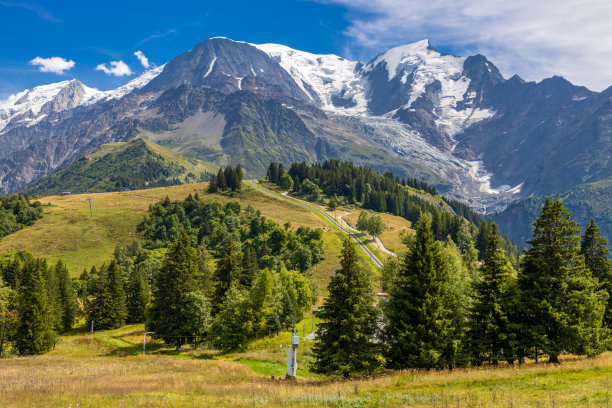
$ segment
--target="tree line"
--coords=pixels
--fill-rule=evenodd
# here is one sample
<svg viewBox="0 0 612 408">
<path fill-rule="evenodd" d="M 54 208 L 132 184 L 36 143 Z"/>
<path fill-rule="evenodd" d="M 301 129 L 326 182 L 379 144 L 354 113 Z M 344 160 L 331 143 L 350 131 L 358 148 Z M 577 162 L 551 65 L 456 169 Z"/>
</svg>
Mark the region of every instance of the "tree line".
<svg viewBox="0 0 612 408">
<path fill-rule="evenodd" d="M 53 267 L 25 252 L 5 257 L 0 264 L 0 339 L 5 339 L 11 350 L 21 355 L 45 353 L 52 347 L 57 334 L 71 329 L 76 318 L 84 318 L 88 329 L 92 324 L 95 330 L 116 329 L 127 323 L 145 323 L 148 330 L 169 344 L 177 346 L 205 341 L 211 346 L 223 350 L 242 348 L 251 338 L 264 336 L 296 324 L 317 298 L 317 289 L 305 272 L 323 258 L 322 230 L 303 227 L 292 229 L 289 223 L 281 226 L 263 216 L 249 205 L 245 210 L 237 200 L 223 205 L 216 202 L 202 202 L 197 194 L 182 201 L 171 201 L 167 198 L 151 206 L 147 215 L 138 227 L 140 237 L 127 245 L 117 245 L 113 259 L 104 265 L 84 270 L 79 277 L 70 279 L 66 268 L 60 261 Z"/>
<path fill-rule="evenodd" d="M 448 236 L 464 250 L 470 241 L 482 244 L 479 248 L 479 258 L 484 259 L 488 222 L 481 216 L 473 211 L 465 204 L 438 196 L 435 188 L 422 181 L 396 177 L 391 172 L 381 173 L 363 166 L 356 166 L 351 162 L 332 159 L 309 165 L 305 163 L 293 163 L 287 171 L 282 164 L 271 163 L 267 172 L 267 179 L 293 194 L 314 202 L 324 202 L 323 195 L 328 197 L 327 203 L 332 208 L 344 204 L 349 204 L 377 212 L 385 212 L 405 218 L 415 225 L 426 212 L 432 216 L 432 227 L 436 241 L 445 240 Z M 513 263 L 516 264 L 520 250 L 516 244 L 502 238 L 502 244 L 511 257 Z M 479 228 L 484 225 L 483 231 Z"/>
<path fill-rule="evenodd" d="M 610 293 L 612 286 L 612 263 L 608 258 L 607 242 L 592 219 L 582 233 L 560 201 L 547 199 L 533 227 L 533 235 L 516 269 L 509 260 L 494 223 L 489 225 L 489 241 L 481 267 L 475 261 L 474 254 L 460 253 L 452 242 L 435 241 L 431 215 L 425 214 L 417 223 L 415 236 L 401 262 L 391 258 L 383 270 L 383 284 L 388 292 L 388 299 L 380 301 L 375 308 L 370 278 L 366 271 L 356 260 L 356 252 L 347 239 L 342 254 L 341 267 L 332 278 L 315 349 L 315 370 L 326 373 L 335 373 L 345 376 L 367 374 L 382 366 L 397 369 L 415 368 L 429 369 L 520 363 L 528 359 L 538 361 L 546 357 L 550 363 L 558 363 L 561 354 L 594 356 L 612 348 L 612 303 Z"/>
<path fill-rule="evenodd" d="M 78 304 L 73 285 L 65 265 L 60 261 L 50 267 L 44 259 L 36 258 L 29 252 L 24 251 L 4 257 L 0 260 L 0 357 L 6 354 L 7 349 L 20 355 L 28 355 L 45 353 L 53 348 L 58 334 L 68 331 L 72 328 L 78 313 Z"/>
<path fill-rule="evenodd" d="M 37 220 L 43 216 L 43 211 L 41 203 L 37 201 L 31 202 L 28 196 L 17 193 L 3 196 L 0 196 L 0 238 L 15 232 L 26 226 L 32 225 Z"/>
<path fill-rule="evenodd" d="M 207 192 L 212 193 L 228 191 L 235 192 L 241 190 L 243 176 L 243 172 L 239 163 L 235 168 L 228 166 L 224 169 L 220 168 L 217 174 L 211 176 Z"/>
</svg>

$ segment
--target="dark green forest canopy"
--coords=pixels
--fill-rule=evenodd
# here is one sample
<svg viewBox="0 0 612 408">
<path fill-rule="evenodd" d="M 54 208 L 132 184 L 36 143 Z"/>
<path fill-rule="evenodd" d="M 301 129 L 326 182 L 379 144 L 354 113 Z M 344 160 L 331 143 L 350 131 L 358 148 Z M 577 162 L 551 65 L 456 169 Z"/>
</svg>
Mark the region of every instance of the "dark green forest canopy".
<svg viewBox="0 0 612 408">
<path fill-rule="evenodd" d="M 27 187 L 26 192 L 45 195 L 58 194 L 65 191 L 76 193 L 89 193 L 113 191 L 127 188 L 132 189 L 140 189 L 148 187 L 157 187 L 181 184 L 179 177 L 186 171 L 185 167 L 166 158 L 151 149 L 143 139 L 137 139 L 100 157 L 89 157 L 85 156 L 38 180 Z"/>
<path fill-rule="evenodd" d="M 383 174 L 367 167 L 355 165 L 351 162 L 332 159 L 317 164 L 294 163 L 285 171 L 282 164 L 271 163 L 268 170 L 268 179 L 280 185 L 285 172 L 293 181 L 293 192 L 315 202 L 321 199 L 313 194 L 311 186 L 315 185 L 327 196 L 362 208 L 380 212 L 385 212 L 403 217 L 416 224 L 424 213 L 432 213 L 432 228 L 436 240 L 443 240 L 449 237 L 463 248 L 468 238 L 475 240 L 479 228 L 485 220 L 482 216 L 471 210 L 466 204 L 439 196 L 435 188 L 420 180 L 409 178 L 399 178 L 389 171 Z M 518 258 L 520 250 L 514 243 L 504 238 L 502 244 L 505 250 Z M 481 250 L 481 258 L 484 257 L 484 246 Z"/>
<path fill-rule="evenodd" d="M 31 202 L 27 195 L 17 194 L 10 194 L 12 195 L 0 196 L 0 238 L 15 232 L 26 226 L 32 225 L 37 220 L 43 216 L 42 206 L 39 201 Z"/>
<path fill-rule="evenodd" d="M 168 198 L 150 207 L 147 215 L 138 227 L 146 247 L 152 249 L 166 247 L 184 231 L 191 237 L 193 245 L 204 245 L 213 256 L 221 258 L 230 237 L 240 245 L 244 254 L 248 248 L 253 249 L 261 269 L 266 268 L 277 269 L 282 263 L 289 269 L 304 271 L 321 260 L 323 256 L 322 230 L 300 227 L 295 230 L 282 227 L 276 222 L 261 215 L 260 211 L 250 206 L 243 210 L 241 204 L 237 201 L 230 202 L 225 205 L 215 202 L 204 202 L 197 195 L 189 196 L 183 201 L 172 201 Z"/>
</svg>

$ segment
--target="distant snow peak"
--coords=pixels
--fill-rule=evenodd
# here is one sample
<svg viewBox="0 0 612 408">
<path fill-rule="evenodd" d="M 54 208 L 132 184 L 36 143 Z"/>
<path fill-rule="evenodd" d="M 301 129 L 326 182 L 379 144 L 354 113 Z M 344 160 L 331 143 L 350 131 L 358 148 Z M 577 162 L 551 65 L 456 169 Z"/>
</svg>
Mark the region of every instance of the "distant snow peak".
<svg viewBox="0 0 612 408">
<path fill-rule="evenodd" d="M 389 81 L 395 77 L 401 71 L 408 71 L 413 67 L 427 60 L 429 55 L 435 55 L 439 56 L 440 54 L 432 48 L 428 40 L 425 39 L 414 43 L 400 46 L 391 49 L 381 54 L 372 61 L 368 63 L 365 70 L 370 70 L 384 62 L 389 77 Z"/>
<path fill-rule="evenodd" d="M 285 71 L 289 73 L 296 83 L 312 101 L 323 109 L 336 112 L 344 111 L 353 114 L 362 114 L 367 112 L 367 106 L 364 84 L 360 76 L 355 73 L 358 62 L 346 60 L 336 55 L 318 55 L 292 49 L 283 45 L 273 44 L 253 45 L 278 62 Z M 352 107 L 338 109 L 333 102 L 333 98 L 341 94 L 344 99 L 353 100 Z"/>
<path fill-rule="evenodd" d="M 43 119 L 50 113 L 57 113 L 80 106 L 90 105 L 102 100 L 119 99 L 135 89 L 141 88 L 162 72 L 164 65 L 154 69 L 146 70 L 136 78 L 124 85 L 113 90 L 103 91 L 85 86 L 76 79 L 36 87 L 10 96 L 4 100 L 0 100 L 0 133 L 4 131 L 9 124 L 31 126 Z"/>
</svg>

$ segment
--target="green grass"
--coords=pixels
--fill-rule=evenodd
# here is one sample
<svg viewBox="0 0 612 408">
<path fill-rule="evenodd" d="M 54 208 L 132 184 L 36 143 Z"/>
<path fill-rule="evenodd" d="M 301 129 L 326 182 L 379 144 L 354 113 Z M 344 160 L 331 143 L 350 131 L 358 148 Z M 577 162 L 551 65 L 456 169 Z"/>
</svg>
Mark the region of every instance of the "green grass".
<svg viewBox="0 0 612 408">
<path fill-rule="evenodd" d="M 542 363 L 517 366 L 486 367 L 448 371 L 404 371 L 386 372 L 377 377 L 345 381 L 314 374 L 308 369 L 312 358 L 308 342 L 301 342 L 298 352 L 298 381 L 278 381 L 284 376 L 286 351 L 277 346 L 288 341 L 288 332 L 256 341 L 244 352 L 224 355 L 205 350 L 178 352 L 148 338 L 146 356 L 141 355 L 143 325 L 131 325 L 115 330 L 96 332 L 93 341 L 83 326 L 64 337 L 48 355 L 0 360 L 0 406 L 5 407 L 118 407 L 181 407 L 204 406 L 239 407 L 388 407 L 542 407 L 609 406 L 612 392 L 612 353 L 593 358 L 564 357 L 560 366 Z"/>
</svg>

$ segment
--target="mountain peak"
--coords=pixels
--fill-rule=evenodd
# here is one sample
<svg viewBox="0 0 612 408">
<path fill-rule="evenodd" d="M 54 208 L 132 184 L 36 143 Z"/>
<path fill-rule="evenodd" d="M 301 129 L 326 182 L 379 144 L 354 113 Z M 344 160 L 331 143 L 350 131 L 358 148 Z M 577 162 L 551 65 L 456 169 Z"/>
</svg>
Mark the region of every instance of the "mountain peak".
<svg viewBox="0 0 612 408">
<path fill-rule="evenodd" d="M 398 74 L 398 72 L 406 68 L 414 67 L 420 64 L 425 63 L 433 57 L 439 57 L 441 54 L 433 48 L 429 40 L 426 39 L 409 44 L 402 45 L 392 48 L 387 51 L 380 54 L 366 65 L 366 72 L 382 64 L 385 65 L 390 80 Z"/>
</svg>

